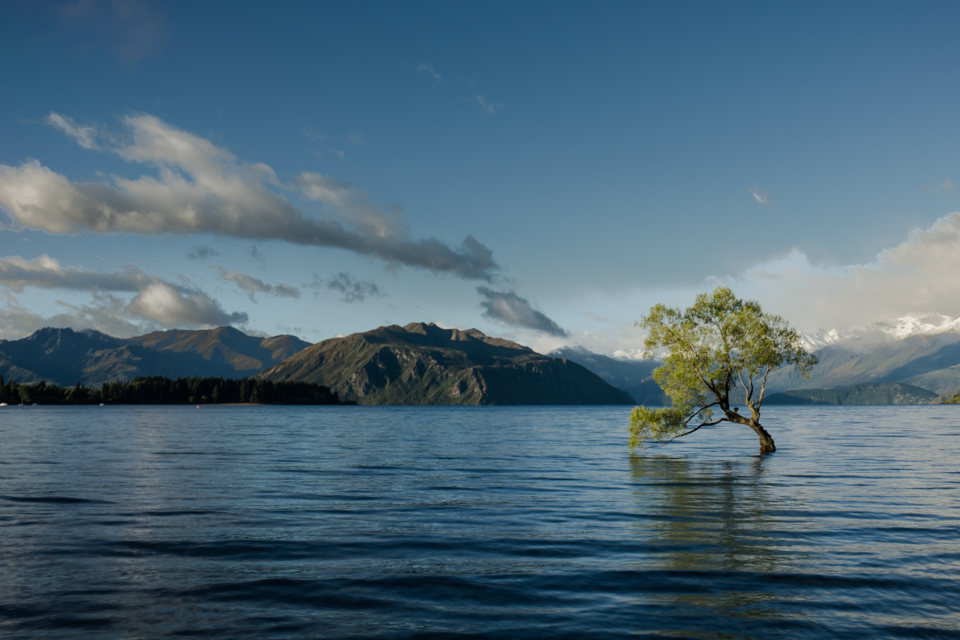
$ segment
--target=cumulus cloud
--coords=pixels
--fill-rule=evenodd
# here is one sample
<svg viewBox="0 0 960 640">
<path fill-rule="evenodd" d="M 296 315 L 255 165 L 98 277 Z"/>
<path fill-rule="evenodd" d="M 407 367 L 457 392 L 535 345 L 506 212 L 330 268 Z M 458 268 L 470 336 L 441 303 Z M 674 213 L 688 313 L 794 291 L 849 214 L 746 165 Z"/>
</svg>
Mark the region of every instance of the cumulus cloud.
<svg viewBox="0 0 960 640">
<path fill-rule="evenodd" d="M 113 150 L 126 160 L 155 168 L 157 175 L 126 179 L 114 175 L 109 182 L 75 183 L 34 161 L 16 167 L 0 165 L 0 205 L 8 211 L 16 225 L 55 234 L 97 233 L 178 234 L 209 233 L 251 240 L 280 240 L 296 244 L 343 249 L 384 260 L 393 267 L 408 266 L 471 279 L 489 280 L 498 268 L 491 251 L 470 235 L 455 249 L 434 238 L 413 240 L 403 233 L 376 234 L 369 230 L 395 228 L 399 207 L 379 214 L 384 221 L 372 224 L 377 208 L 362 191 L 348 187 L 343 207 L 324 197 L 314 198 L 329 203 L 340 219 L 308 217 L 279 193 L 294 186 L 282 184 L 268 165 L 242 163 L 225 149 L 146 114 L 123 119 L 132 136 L 132 143 Z M 320 174 L 303 173 L 296 181 L 310 198 L 309 184 L 322 182 Z"/>
<path fill-rule="evenodd" d="M 420 63 L 416 69 L 419 72 L 426 73 L 434 78 L 438 82 L 442 81 L 441 75 L 435 70 L 433 64 Z"/>
<path fill-rule="evenodd" d="M 260 293 L 277 297 L 300 298 L 300 292 L 298 288 L 285 284 L 271 285 L 250 276 L 241 273 L 228 271 L 218 265 L 211 265 L 211 267 L 219 271 L 222 278 L 227 281 L 233 282 L 241 289 L 248 294 L 251 300 L 255 301 L 255 294 Z"/>
<path fill-rule="evenodd" d="M 342 272 L 328 279 L 322 279 L 316 275 L 313 281 L 308 287 L 337 293 L 342 301 L 348 303 L 361 302 L 370 297 L 384 297 L 384 293 L 374 282 L 357 280 L 348 273 Z"/>
<path fill-rule="evenodd" d="M 52 112 L 46 117 L 46 123 L 60 130 L 67 135 L 75 139 L 80 146 L 86 149 L 95 150 L 100 148 L 96 143 L 97 131 L 96 127 L 79 125 L 71 118 Z"/>
<path fill-rule="evenodd" d="M 188 259 L 205 259 L 209 257 L 218 256 L 219 252 L 212 247 L 205 245 L 199 245 L 194 247 L 187 255 Z"/>
<path fill-rule="evenodd" d="M 247 313 L 237 312 L 227 314 L 218 303 L 202 292 L 190 293 L 182 293 L 174 286 L 168 283 L 158 281 L 149 285 L 135 296 L 126 309 L 130 313 L 158 323 L 166 327 L 178 327 L 184 324 L 207 326 L 217 326 L 246 323 L 248 319 Z"/>
<path fill-rule="evenodd" d="M 841 329 L 862 324 L 895 318 L 913 312 L 933 312 L 955 317 L 960 316 L 960 212 L 954 212 L 940 219 L 928 229 L 915 229 L 906 241 L 898 246 L 881 251 L 872 264 L 834 267 L 815 265 L 799 250 L 751 268 L 736 277 L 711 279 L 707 285 L 727 284 L 743 296 L 760 300 L 766 308 L 785 316 L 790 322 L 807 331 L 836 328 Z"/>
<path fill-rule="evenodd" d="M 477 292 L 484 298 L 480 306 L 484 308 L 483 316 L 504 325 L 531 329 L 555 336 L 564 337 L 570 334 L 544 314 L 533 309 L 527 300 L 520 297 L 514 292 L 498 292 L 482 286 L 477 288 Z"/>
<path fill-rule="evenodd" d="M 494 103 L 488 102 L 486 98 L 482 95 L 478 95 L 473 99 L 480 105 L 484 112 L 490 115 L 494 115 L 498 109 L 502 109 L 503 105 L 498 103 Z"/>
<path fill-rule="evenodd" d="M 21 292 L 28 286 L 45 289 L 54 289 L 92 292 L 96 295 L 107 292 L 136 294 L 133 299 L 123 310 L 125 321 L 135 319 L 153 321 L 165 327 L 178 327 L 185 324 L 215 326 L 247 322 L 246 313 L 226 313 L 217 302 L 201 291 L 166 282 L 148 274 L 132 265 L 123 270 L 110 273 L 97 272 L 76 267 L 63 267 L 56 259 L 43 255 L 29 261 L 17 256 L 0 258 L 0 285 L 10 291 Z"/>
<path fill-rule="evenodd" d="M 770 199 L 769 194 L 758 190 L 755 186 L 749 190 L 755 202 L 759 204 L 770 204 Z"/>
</svg>

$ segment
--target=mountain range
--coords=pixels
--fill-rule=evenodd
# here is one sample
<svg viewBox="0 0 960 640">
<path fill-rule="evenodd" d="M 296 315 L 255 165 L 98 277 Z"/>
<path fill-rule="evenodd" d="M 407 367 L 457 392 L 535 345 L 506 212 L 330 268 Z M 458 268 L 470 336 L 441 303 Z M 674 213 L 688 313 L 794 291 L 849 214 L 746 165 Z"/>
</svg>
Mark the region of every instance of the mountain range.
<svg viewBox="0 0 960 640">
<path fill-rule="evenodd" d="M 0 341 L 0 376 L 23 383 L 44 381 L 64 386 L 72 386 L 78 383 L 91 387 L 110 381 L 127 381 L 139 376 L 190 377 L 194 376 L 234 378 L 249 377 L 307 347 L 309 343 L 289 335 L 262 338 L 250 336 L 230 326 L 216 329 L 191 331 L 179 330 L 156 332 L 128 339 L 116 338 L 91 329 L 79 331 L 61 328 L 44 328 L 23 339 Z"/>
<path fill-rule="evenodd" d="M 900 383 L 922 388 L 941 396 L 955 393 L 960 387 L 960 320 L 937 314 L 913 314 L 893 320 L 864 325 L 847 330 L 803 335 L 804 343 L 819 359 L 810 379 L 804 381 L 790 368 L 771 374 L 768 386 L 772 390 L 831 388 L 861 384 Z"/>
<path fill-rule="evenodd" d="M 834 330 L 802 335 L 805 347 L 819 358 L 810 379 L 803 379 L 791 367 L 776 371 L 768 379 L 767 394 L 798 390 L 837 391 L 840 403 L 894 403 L 884 398 L 901 398 L 896 402 L 907 403 L 906 397 L 923 403 L 939 396 L 952 395 L 960 391 L 960 320 L 937 314 L 912 314 L 897 319 L 860 326 L 841 331 Z M 659 362 L 604 356 L 579 348 L 564 347 L 549 354 L 565 357 L 577 362 L 631 395 L 638 404 L 658 405 L 669 402 L 650 375 Z M 882 393 L 864 385 L 889 385 L 894 383 L 920 389 L 924 393 L 912 392 L 898 395 L 886 387 Z"/>
<path fill-rule="evenodd" d="M 412 323 L 405 326 L 392 325 L 323 341 L 309 347 L 258 374 L 258 378 L 272 381 L 299 380 L 328 386 L 344 400 L 365 404 L 519 405 L 526 404 L 634 404 L 631 397 L 572 360 L 541 355 L 528 348 L 507 340 L 490 337 L 475 329 L 446 329 L 431 323 Z"/>
<path fill-rule="evenodd" d="M 143 376 L 259 377 L 270 380 L 301 380 L 329 386 L 344 399 L 366 404 L 663 404 L 669 402 L 651 376 L 659 362 L 606 356 L 578 347 L 564 347 L 543 355 L 513 342 L 487 336 L 476 330 L 444 329 L 434 324 L 414 323 L 402 327 L 394 325 L 310 344 L 293 336 L 255 337 L 228 326 L 207 330 L 165 330 L 127 339 L 115 338 L 94 330 L 42 329 L 21 340 L 0 340 L 0 376 L 26 384 L 41 380 L 67 387 L 79 383 L 89 386 Z M 960 320 L 936 314 L 915 314 L 889 321 L 801 336 L 805 344 L 819 359 L 810 379 L 804 380 L 790 367 L 773 373 L 768 380 L 767 396 L 791 391 L 776 402 L 820 402 L 835 397 L 838 403 L 921 403 L 960 392 Z"/>
</svg>

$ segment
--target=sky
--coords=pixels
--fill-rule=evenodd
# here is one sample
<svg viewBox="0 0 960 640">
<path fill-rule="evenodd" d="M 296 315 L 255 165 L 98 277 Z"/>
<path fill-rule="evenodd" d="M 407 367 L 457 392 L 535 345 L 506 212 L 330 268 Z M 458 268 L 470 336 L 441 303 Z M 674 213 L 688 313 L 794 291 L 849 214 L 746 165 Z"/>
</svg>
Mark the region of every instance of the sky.
<svg viewBox="0 0 960 640">
<path fill-rule="evenodd" d="M 634 325 L 656 302 L 686 307 L 697 294 L 725 284 L 807 332 L 853 326 L 919 312 L 960 316 L 959 38 L 960 6 L 954 3 L 637 3 L 491 3 L 143 2 L 139 0 L 75 0 L 68 2 L 6 2 L 0 9 L 0 339 L 21 338 L 44 326 L 91 327 L 121 337 L 162 329 L 230 325 L 257 335 L 294 334 L 312 342 L 390 324 L 434 322 L 512 339 L 544 352 L 564 344 L 628 356 L 642 351 L 643 331 Z"/>
</svg>

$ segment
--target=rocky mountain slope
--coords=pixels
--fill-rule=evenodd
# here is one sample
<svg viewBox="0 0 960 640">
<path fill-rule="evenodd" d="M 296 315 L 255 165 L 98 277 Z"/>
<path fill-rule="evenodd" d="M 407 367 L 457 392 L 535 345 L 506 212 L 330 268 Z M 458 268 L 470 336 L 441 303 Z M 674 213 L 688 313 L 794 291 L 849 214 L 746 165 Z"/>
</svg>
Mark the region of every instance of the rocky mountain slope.
<svg viewBox="0 0 960 640">
<path fill-rule="evenodd" d="M 70 387 L 79 382 L 88 386 L 98 386 L 106 381 L 131 380 L 137 376 L 156 375 L 171 377 L 189 376 L 237 378 L 251 376 L 310 345 L 292 335 L 263 338 L 249 336 L 230 326 L 210 330 L 157 332 L 129 339 L 118 339 L 93 330 L 76 331 L 69 329 L 44 328 L 21 340 L 0 341 L 0 376 L 23 383 L 44 381 Z"/>
<path fill-rule="evenodd" d="M 572 404 L 632 404 L 630 397 L 581 366 L 569 360 L 544 356 L 513 342 L 489 337 L 476 330 L 443 329 L 434 324 L 412 323 L 402 327 L 393 325 L 320 342 L 260 373 L 257 378 L 275 381 L 299 380 L 327 385 L 344 400 L 353 400 L 361 404 L 467 405 Z"/>
</svg>

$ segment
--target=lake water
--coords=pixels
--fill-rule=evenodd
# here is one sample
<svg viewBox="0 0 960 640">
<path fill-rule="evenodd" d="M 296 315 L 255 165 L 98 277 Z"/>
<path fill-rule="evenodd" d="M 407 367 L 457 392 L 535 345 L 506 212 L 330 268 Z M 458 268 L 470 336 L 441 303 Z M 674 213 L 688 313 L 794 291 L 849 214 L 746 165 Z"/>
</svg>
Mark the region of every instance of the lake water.
<svg viewBox="0 0 960 640">
<path fill-rule="evenodd" d="M 774 407 L 763 413 L 780 451 L 757 458 L 758 440 L 746 427 L 724 424 L 663 448 L 628 454 L 629 408 L 267 407 L 8 407 L 0 409 L 0 636 L 130 638 L 178 636 L 230 637 L 523 638 L 960 638 L 960 407 Z"/>
</svg>

